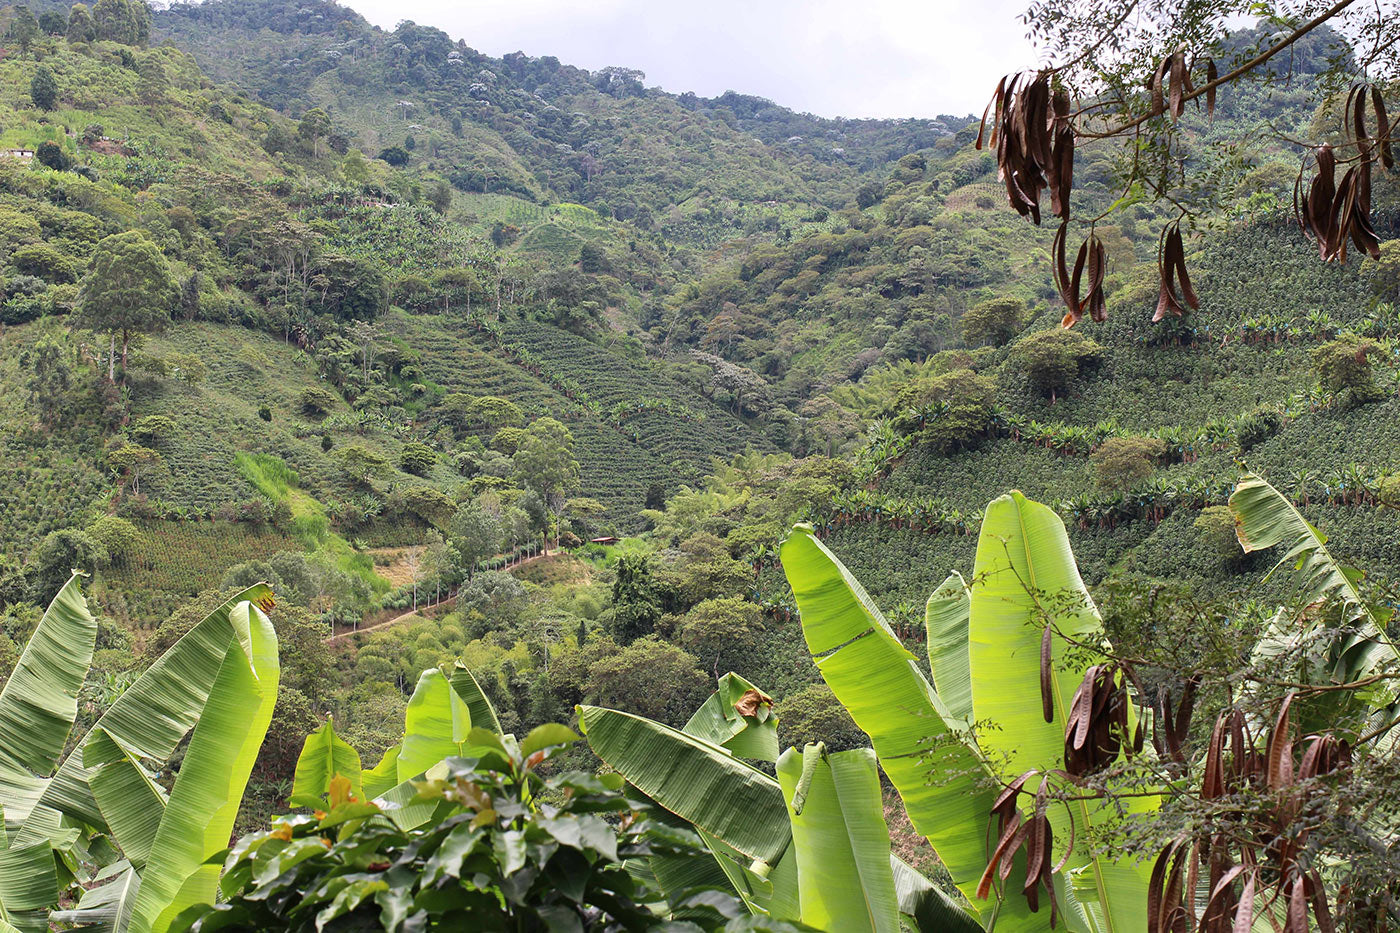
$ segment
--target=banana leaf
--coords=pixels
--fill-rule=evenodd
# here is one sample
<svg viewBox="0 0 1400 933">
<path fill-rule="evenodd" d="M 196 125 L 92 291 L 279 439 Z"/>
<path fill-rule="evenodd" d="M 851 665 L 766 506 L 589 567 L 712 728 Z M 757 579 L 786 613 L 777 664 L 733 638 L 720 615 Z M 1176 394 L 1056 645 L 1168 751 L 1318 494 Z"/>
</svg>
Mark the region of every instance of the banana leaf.
<svg viewBox="0 0 1400 933">
<path fill-rule="evenodd" d="M 97 627 L 79 587 L 79 575 L 75 572 L 52 599 L 0 693 L 0 806 L 5 820 L 13 830 L 20 828 L 43 793 L 67 741 L 77 713 L 77 696 L 86 678 L 94 650 Z"/>
<path fill-rule="evenodd" d="M 358 798 L 364 798 L 361 775 L 362 768 L 359 754 L 335 732 L 332 719 L 328 719 L 319 729 L 307 736 L 295 768 L 293 790 L 288 802 L 292 806 L 321 808 L 324 796 L 329 793 L 331 780 L 339 774 L 351 782 L 351 793 Z"/>
<path fill-rule="evenodd" d="M 1099 614 L 1080 577 L 1062 521 L 1054 511 L 1014 491 L 991 502 L 984 513 L 970 595 L 969 656 L 975 721 L 995 725 L 978 733 L 979 746 L 1004 782 L 1035 768 L 1041 775 L 1064 766 L 1064 734 L 1071 700 L 1096 649 L 1106 646 Z M 1059 875 L 1057 885 L 1071 920 L 1089 921 L 1101 933 L 1142 928 L 1147 909 L 1147 885 L 1150 865 L 1129 859 L 1092 858 L 1084 841 L 1096 825 L 1115 819 L 1114 811 L 1078 800 L 1067 807 L 1052 806 L 1048 812 L 1057 846 L 1062 851 L 1071 837 L 1080 841 L 1070 853 L 1064 870 L 1078 879 L 1072 889 Z M 1042 635 L 1051 626 L 1049 677 L 1051 722 L 1047 722 L 1042 711 Z M 1027 782 L 1026 789 L 1034 791 L 1042 777 L 1038 775 Z M 1139 798 L 1143 806 L 1155 806 L 1155 798 Z"/>
<path fill-rule="evenodd" d="M 789 748 L 777 761 L 777 774 L 787 806 L 797 864 L 801 921 L 825 930 L 879 933 L 896 933 L 900 929 L 898 903 L 891 866 L 889 830 L 884 818 L 874 751 L 866 748 L 828 755 L 823 745 L 808 745 L 802 752 Z"/>
<path fill-rule="evenodd" d="M 968 646 L 968 629 L 970 610 L 969 588 L 961 575 L 955 571 L 934 592 L 927 602 L 925 615 L 928 653 L 935 689 L 952 720 L 957 720 L 960 727 L 971 728 L 973 712 Z"/>
<path fill-rule="evenodd" d="M 988 862 L 987 827 L 997 787 L 979 753 L 946 724 L 953 717 L 858 582 L 807 525 L 798 525 L 781 547 L 781 561 L 799 607 L 804 634 L 821 673 L 835 695 L 870 738 L 881 765 L 899 793 L 914 829 L 928 839 L 955 883 L 984 922 L 995 913 L 998 930 L 1041 930 L 1046 920 L 1031 912 L 1021 897 L 1010 897 L 1001 902 L 976 898 L 977 884 Z"/>
<path fill-rule="evenodd" d="M 778 756 L 777 716 L 773 712 L 770 700 L 750 682 L 734 673 L 728 673 L 719 678 L 717 690 L 694 712 L 681 731 L 724 747 L 739 757 L 774 762 Z M 740 706 L 753 707 L 753 715 L 740 712 Z"/>
</svg>

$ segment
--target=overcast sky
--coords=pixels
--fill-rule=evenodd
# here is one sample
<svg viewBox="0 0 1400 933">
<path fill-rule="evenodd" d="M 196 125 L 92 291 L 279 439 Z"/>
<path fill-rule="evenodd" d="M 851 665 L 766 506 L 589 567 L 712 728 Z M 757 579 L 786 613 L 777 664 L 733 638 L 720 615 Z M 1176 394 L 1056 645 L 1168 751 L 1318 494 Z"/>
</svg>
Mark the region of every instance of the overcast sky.
<svg viewBox="0 0 1400 933">
<path fill-rule="evenodd" d="M 830 117 L 920 117 L 981 112 L 1000 75 L 1034 65 L 1035 59 L 1018 18 L 1028 0 L 595 0 L 340 0 L 385 29 L 406 18 L 438 28 L 493 57 L 519 49 L 533 56 L 554 55 L 565 63 L 591 69 L 617 64 L 645 71 L 647 85 L 712 97 L 729 90 L 765 97 L 790 108 Z"/>
</svg>

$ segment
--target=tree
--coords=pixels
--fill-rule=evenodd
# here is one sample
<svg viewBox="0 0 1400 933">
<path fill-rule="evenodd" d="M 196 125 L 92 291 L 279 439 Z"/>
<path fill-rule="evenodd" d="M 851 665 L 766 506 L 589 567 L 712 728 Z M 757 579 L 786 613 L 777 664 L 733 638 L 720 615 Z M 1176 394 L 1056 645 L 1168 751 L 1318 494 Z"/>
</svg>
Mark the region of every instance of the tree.
<svg viewBox="0 0 1400 933">
<path fill-rule="evenodd" d="M 408 442 L 400 450 L 400 468 L 404 471 L 411 474 L 424 477 L 428 475 L 438 458 L 436 452 L 431 448 L 419 442 Z"/>
<path fill-rule="evenodd" d="M 525 424 L 524 414 L 518 406 L 506 399 L 495 396 L 479 396 L 472 402 L 469 410 L 472 423 L 490 431 L 494 431 L 504 428 L 518 428 Z"/>
<path fill-rule="evenodd" d="M 30 50 L 34 41 L 40 34 L 39 23 L 27 6 L 19 5 L 14 7 L 9 30 L 9 36 L 19 43 L 21 50 L 27 54 Z"/>
<path fill-rule="evenodd" d="M 30 84 L 30 94 L 31 100 L 36 108 L 46 111 L 54 109 L 58 96 L 58 84 L 52 71 L 47 66 L 42 66 L 36 70 Z"/>
<path fill-rule="evenodd" d="M 68 42 L 74 44 L 94 41 L 97 37 L 96 28 L 91 14 L 87 6 L 81 3 L 75 3 L 70 10 L 66 36 Z"/>
<path fill-rule="evenodd" d="M 1058 392 L 1064 391 L 1086 366 L 1099 358 L 1103 351 L 1099 344 L 1079 331 L 1059 328 L 1034 332 L 1012 346 L 1009 359 L 1013 371 L 1025 373 L 1033 386 L 1053 400 Z"/>
<path fill-rule="evenodd" d="M 108 555 L 101 543 L 86 532 L 75 528 L 51 531 L 35 546 L 28 559 L 31 592 L 34 601 L 42 604 L 53 598 L 74 570 L 90 572 L 108 562 Z"/>
<path fill-rule="evenodd" d="M 67 27 L 67 18 L 55 10 L 47 10 L 38 17 L 38 25 L 44 34 L 54 36 L 63 34 Z"/>
<path fill-rule="evenodd" d="M 69 362 L 70 350 L 61 337 L 52 333 L 44 335 L 30 347 L 21 352 L 19 362 L 21 369 L 28 372 L 25 384 L 31 402 L 39 409 L 41 423 L 50 430 L 58 426 L 70 402 L 69 392 L 72 384 L 72 368 Z"/>
<path fill-rule="evenodd" d="M 159 471 L 164 465 L 164 460 L 158 451 L 140 445 L 124 444 L 106 455 L 107 464 L 120 475 L 123 486 L 130 486 L 133 494 L 139 495 L 141 478 Z"/>
<path fill-rule="evenodd" d="M 91 10 L 97 38 L 129 45 L 142 45 L 149 39 L 150 11 L 144 0 L 99 0 Z"/>
<path fill-rule="evenodd" d="M 324 415 L 333 409 L 339 400 L 338 395 L 327 388 L 319 386 L 308 386 L 301 394 L 300 403 L 303 412 L 315 416 Z"/>
<path fill-rule="evenodd" d="M 710 678 L 700 669 L 694 656 L 654 635 L 650 635 L 590 664 L 584 686 L 587 695 L 594 704 L 625 710 L 672 725 L 682 724 L 710 692 Z"/>
<path fill-rule="evenodd" d="M 429 203 L 435 212 L 442 216 L 446 216 L 451 206 L 452 200 L 452 187 L 445 179 L 437 179 L 430 187 L 428 193 Z"/>
<path fill-rule="evenodd" d="M 555 419 L 546 417 L 538 420 L 525 429 L 523 437 L 513 457 L 515 467 L 526 484 L 538 493 L 549 509 L 557 516 L 563 505 L 565 494 L 577 486 L 579 479 L 579 464 L 573 455 L 573 437 L 566 427 Z M 559 537 L 556 528 L 556 544 Z"/>
<path fill-rule="evenodd" d="M 823 742 L 834 751 L 867 746 L 869 740 L 825 683 L 810 684 L 791 695 L 780 698 L 774 707 L 779 716 L 779 730 L 783 746 L 801 748 L 810 743 Z"/>
<path fill-rule="evenodd" d="M 870 181 L 860 186 L 856 193 L 856 204 L 860 209 L 865 210 L 879 203 L 884 197 L 884 185 L 877 181 Z"/>
<path fill-rule="evenodd" d="M 710 667 L 717 678 L 720 671 L 732 668 L 757 647 L 765 626 L 762 612 L 757 605 L 744 597 L 726 597 L 705 600 L 694 605 L 686 614 L 681 623 L 679 640 L 681 645 Z"/>
<path fill-rule="evenodd" d="M 1379 400 L 1384 395 L 1375 383 L 1370 357 L 1380 351 L 1380 347 L 1373 341 L 1347 333 L 1312 350 L 1313 369 L 1321 386 L 1333 393 L 1348 392 L 1353 402 L 1361 403 Z"/>
<path fill-rule="evenodd" d="M 965 312 L 959 323 L 964 342 L 973 346 L 988 344 L 1000 346 L 1011 340 L 1021 328 L 1025 309 L 1025 301 L 1011 297 L 1000 297 L 979 303 Z"/>
<path fill-rule="evenodd" d="M 325 110 L 319 107 L 314 107 L 305 111 L 298 125 L 298 135 L 311 144 L 314 157 L 320 158 L 320 141 L 333 131 L 333 125 L 329 116 Z"/>
<path fill-rule="evenodd" d="M 1151 475 L 1156 464 L 1166 451 L 1166 443 L 1160 439 L 1147 437 L 1111 437 L 1106 440 L 1091 453 L 1090 458 L 1097 483 L 1101 488 L 1121 491 L 1125 491 Z"/>
<path fill-rule="evenodd" d="M 502 531 L 499 520 L 476 501 L 471 501 L 459 507 L 449 523 L 448 541 L 458 573 L 471 579 L 479 562 L 498 553 L 501 541 Z"/>
<path fill-rule="evenodd" d="M 611 595 L 613 613 L 612 630 L 619 643 L 626 645 L 639 638 L 651 634 L 663 612 L 655 588 L 647 555 L 634 555 L 622 554 L 617 561 Z"/>
<path fill-rule="evenodd" d="M 392 146 L 381 150 L 377 158 L 394 167 L 401 167 L 407 165 L 410 157 L 408 152 L 403 148 L 399 146 Z"/>
<path fill-rule="evenodd" d="M 169 309 L 177 297 L 176 283 L 159 248 L 140 230 L 131 230 L 108 236 L 98 243 L 80 294 L 79 303 L 79 319 L 85 328 L 110 335 L 108 381 L 115 382 L 116 344 L 120 339 L 124 383 L 131 339 L 136 335 L 161 331 L 170 319 Z"/>
</svg>

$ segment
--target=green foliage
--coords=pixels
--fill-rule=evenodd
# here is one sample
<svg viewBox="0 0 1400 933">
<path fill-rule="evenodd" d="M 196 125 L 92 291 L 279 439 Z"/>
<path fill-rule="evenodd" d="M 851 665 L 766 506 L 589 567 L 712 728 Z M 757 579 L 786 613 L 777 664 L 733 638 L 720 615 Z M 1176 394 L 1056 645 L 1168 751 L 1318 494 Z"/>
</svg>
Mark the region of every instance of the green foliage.
<svg viewBox="0 0 1400 933">
<path fill-rule="evenodd" d="M 1016 372 L 1023 372 L 1037 390 L 1044 394 L 1052 396 L 1065 390 L 1086 366 L 1098 360 L 1103 354 L 1103 348 L 1093 339 L 1085 336 L 1080 330 L 1058 328 L 1034 332 L 1011 347 L 1009 362 Z"/>
<path fill-rule="evenodd" d="M 1347 392 L 1354 402 L 1368 402 L 1377 400 L 1384 395 L 1375 384 L 1370 357 L 1381 349 L 1374 341 L 1348 334 L 1317 347 L 1312 353 L 1313 368 L 1319 382 L 1324 388 L 1333 393 Z"/>
<path fill-rule="evenodd" d="M 52 110 L 57 102 L 58 94 L 58 85 L 53 73 L 49 68 L 40 66 L 36 71 L 30 83 L 30 97 L 35 107 L 41 110 Z"/>
<path fill-rule="evenodd" d="M 161 330 L 169 321 L 169 305 L 174 302 L 175 284 L 168 264 L 156 245 L 142 232 L 133 230 L 106 237 L 98 243 L 80 299 L 80 322 L 87 328 L 119 338 L 122 346 L 122 364 L 125 371 L 129 346 L 133 336 Z M 109 379 L 116 361 L 109 355 Z M 128 0 L 104 0 L 112 4 L 129 3 Z"/>
<path fill-rule="evenodd" d="M 1136 485 L 1151 475 L 1155 466 L 1166 452 L 1166 443 L 1157 437 L 1111 437 L 1097 447 L 1090 456 L 1097 484 L 1103 489 L 1126 490 Z"/>
<path fill-rule="evenodd" d="M 965 312 L 959 323 L 964 342 L 973 346 L 988 344 L 1000 346 L 1010 341 L 1023 326 L 1026 310 L 1024 300 L 1012 297 L 1000 297 L 975 304 Z"/>
<path fill-rule="evenodd" d="M 678 912 L 706 930 L 797 930 L 792 924 L 753 924 L 746 909 L 733 897 L 679 896 L 669 903 L 664 892 L 626 871 L 624 861 L 652 856 L 704 858 L 697 839 L 649 816 L 649 808 L 618 793 L 619 784 L 572 771 L 543 779 L 535 767 L 576 735 L 561 726 L 542 727 L 519 743 L 512 737 L 480 741 L 469 758 L 456 760 L 420 790 L 419 799 L 439 818 L 405 831 L 344 791 L 333 790 L 326 818 L 299 816 L 284 817 L 271 831 L 245 838 L 227 855 L 224 903 L 194 907 L 178 920 L 173 930 L 209 931 L 231 927 L 314 931 L 333 921 L 397 929 L 403 924 L 542 929 L 546 926 L 601 930 L 616 924 L 639 930 L 671 928 L 670 913 Z M 256 869 L 275 857 L 288 867 L 274 876 Z M 375 878 L 365 875 L 365 864 L 384 865 Z M 604 817 L 630 815 L 617 830 Z"/>
<path fill-rule="evenodd" d="M 411 442 L 401 447 L 399 460 L 401 469 L 408 473 L 419 476 L 427 476 L 438 458 L 437 453 L 430 447 L 421 443 Z"/>
</svg>

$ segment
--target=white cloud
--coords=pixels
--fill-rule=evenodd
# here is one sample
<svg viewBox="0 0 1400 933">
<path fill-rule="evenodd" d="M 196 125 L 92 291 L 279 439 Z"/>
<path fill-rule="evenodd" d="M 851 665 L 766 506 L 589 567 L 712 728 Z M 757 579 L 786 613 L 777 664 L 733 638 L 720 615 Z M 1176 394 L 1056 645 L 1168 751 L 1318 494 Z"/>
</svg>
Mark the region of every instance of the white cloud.
<svg viewBox="0 0 1400 933">
<path fill-rule="evenodd" d="M 518 49 L 532 55 L 553 55 L 566 63 L 592 69 L 616 64 L 646 71 L 648 85 L 712 96 L 731 90 L 766 97 L 792 108 L 826 116 L 893 117 L 980 112 L 1000 75 L 1034 65 L 1036 59 L 1018 18 L 1027 0 L 925 0 L 708 0 L 704 3 L 678 3 L 665 0 L 592 0 L 589 4 L 559 0 L 480 0 L 455 4 L 442 0 L 341 0 L 377 24 L 391 29 L 402 18 L 437 27 L 494 57 Z"/>
</svg>

